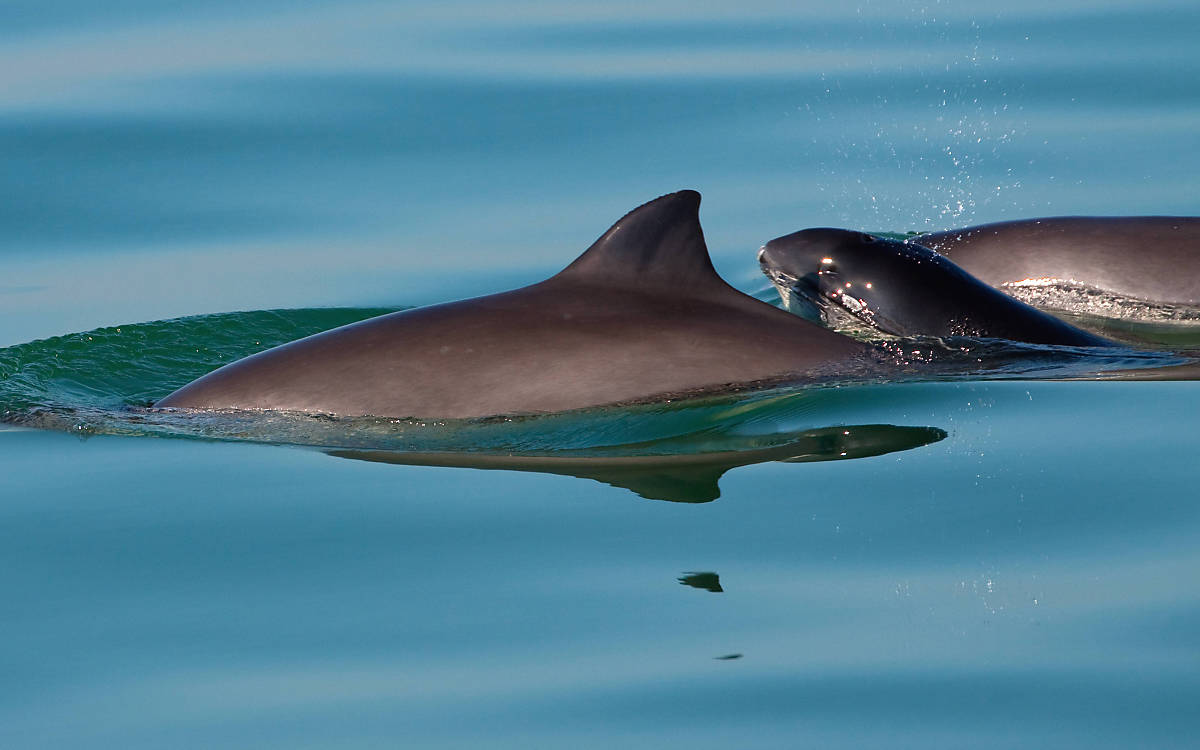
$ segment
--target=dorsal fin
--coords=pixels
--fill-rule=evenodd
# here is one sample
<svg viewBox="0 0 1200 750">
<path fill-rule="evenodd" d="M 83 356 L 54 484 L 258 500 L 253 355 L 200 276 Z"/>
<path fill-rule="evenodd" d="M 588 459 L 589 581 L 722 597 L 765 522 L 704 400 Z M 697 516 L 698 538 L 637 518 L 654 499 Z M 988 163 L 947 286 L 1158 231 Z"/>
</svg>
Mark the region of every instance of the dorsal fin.
<svg viewBox="0 0 1200 750">
<path fill-rule="evenodd" d="M 713 267 L 699 221 L 700 193 L 690 190 L 684 190 L 657 198 L 631 211 L 619 220 L 554 279 L 632 287 L 694 287 L 715 283 L 726 286 Z"/>
</svg>

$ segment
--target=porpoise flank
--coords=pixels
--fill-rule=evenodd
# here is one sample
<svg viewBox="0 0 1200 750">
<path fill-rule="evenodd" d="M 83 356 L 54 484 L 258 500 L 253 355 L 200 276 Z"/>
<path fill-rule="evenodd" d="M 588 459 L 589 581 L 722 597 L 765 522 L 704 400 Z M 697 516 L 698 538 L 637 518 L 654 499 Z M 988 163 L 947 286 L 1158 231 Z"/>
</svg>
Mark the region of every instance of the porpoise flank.
<svg viewBox="0 0 1200 750">
<path fill-rule="evenodd" d="M 996 287 L 1028 280 L 1051 279 L 1074 282 L 1126 296 L 1156 302 L 1200 306 L 1200 217 L 1133 216 L 1129 217 L 1055 217 L 1002 222 L 922 235 L 916 241 L 941 253 L 984 282 Z"/>
<path fill-rule="evenodd" d="M 686 395 L 767 381 L 796 380 L 833 371 L 861 359 L 868 347 L 739 292 L 723 281 L 713 268 L 698 219 L 700 194 L 683 190 L 654 200 L 625 215 L 563 271 L 540 283 L 499 294 L 392 313 L 311 336 L 239 360 L 186 385 L 158 402 L 156 407 L 289 410 L 347 415 L 431 418 L 462 418 L 550 412 Z"/>
</svg>

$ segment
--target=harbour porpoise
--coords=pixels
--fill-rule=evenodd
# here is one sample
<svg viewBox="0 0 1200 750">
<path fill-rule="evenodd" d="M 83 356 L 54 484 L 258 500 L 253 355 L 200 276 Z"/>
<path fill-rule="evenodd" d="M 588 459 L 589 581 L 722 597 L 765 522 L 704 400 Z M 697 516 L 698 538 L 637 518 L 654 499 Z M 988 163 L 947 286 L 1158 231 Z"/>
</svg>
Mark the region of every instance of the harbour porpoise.
<svg viewBox="0 0 1200 750">
<path fill-rule="evenodd" d="M 1007 295 L 975 278 L 945 257 L 913 241 L 894 240 L 846 229 L 810 228 L 769 241 L 759 252 L 759 264 L 787 302 L 794 296 L 822 311 L 832 306 L 886 333 L 902 336 L 1001 338 L 1020 342 L 1069 346 L 1109 346 L 1112 342 L 1071 325 Z"/>
<path fill-rule="evenodd" d="M 564 270 L 542 282 L 508 292 L 388 314 L 307 337 L 223 366 L 161 399 L 157 408 L 288 410 L 354 416 L 461 418 L 553 412 L 596 406 L 672 398 L 780 380 L 800 380 L 840 372 L 867 358 L 868 346 L 811 323 L 735 290 L 719 277 L 711 262 L 699 221 L 700 194 L 686 189 L 651 201 L 625 215 Z"/>
<path fill-rule="evenodd" d="M 958 266 L 996 288 L 1029 280 L 1058 280 L 1072 282 L 1142 300 L 1200 307 L 1200 217 L 1164 216 L 1090 217 L 1066 216 L 1000 222 L 917 236 L 916 241 L 952 259 Z"/>
</svg>

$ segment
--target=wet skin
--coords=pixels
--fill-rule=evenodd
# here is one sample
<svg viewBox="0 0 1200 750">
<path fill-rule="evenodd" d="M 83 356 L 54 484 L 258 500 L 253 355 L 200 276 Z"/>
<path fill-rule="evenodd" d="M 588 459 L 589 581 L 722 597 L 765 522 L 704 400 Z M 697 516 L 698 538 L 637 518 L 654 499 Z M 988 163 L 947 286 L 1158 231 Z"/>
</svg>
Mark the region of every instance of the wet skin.
<svg viewBox="0 0 1200 750">
<path fill-rule="evenodd" d="M 724 390 L 767 381 L 801 381 L 844 370 L 863 357 L 868 347 L 736 291 L 713 270 L 698 218 L 700 195 L 692 190 L 659 197 L 627 214 L 563 271 L 540 283 L 500 294 L 393 313 L 298 340 L 222 367 L 165 397 L 155 406 L 206 409 L 278 409 L 336 414 L 432 418 L 462 418 L 550 412 Z"/>
<path fill-rule="evenodd" d="M 910 241 L 891 240 L 844 229 L 817 228 L 804 230 L 769 241 L 758 254 L 764 272 L 785 295 L 797 295 L 823 310 L 833 305 L 888 334 L 903 336 L 1000 338 L 1031 343 L 1073 346 L 1110 346 L 1111 342 L 1075 327 L 1004 294 L 976 278 L 933 250 Z"/>
<path fill-rule="evenodd" d="M 1136 216 L 1131 217 L 1054 217 L 995 223 L 918 236 L 917 241 L 952 259 L 957 265 L 991 286 L 999 286 L 1031 279 L 1054 279 L 1070 281 L 1142 300 L 1200 306 L 1200 217 Z"/>
</svg>

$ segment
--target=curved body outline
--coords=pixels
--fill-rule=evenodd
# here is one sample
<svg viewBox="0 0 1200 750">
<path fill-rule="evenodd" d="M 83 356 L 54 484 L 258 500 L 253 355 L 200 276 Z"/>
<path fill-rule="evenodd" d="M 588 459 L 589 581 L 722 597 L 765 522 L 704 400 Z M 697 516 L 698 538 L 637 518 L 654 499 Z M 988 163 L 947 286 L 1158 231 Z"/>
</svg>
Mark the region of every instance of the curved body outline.
<svg viewBox="0 0 1200 750">
<path fill-rule="evenodd" d="M 1200 306 L 1200 217 L 1154 216 L 1105 217 L 1066 216 L 1000 222 L 916 236 L 915 241 L 944 255 L 987 284 L 998 287 L 1027 280 L 1054 279 L 1082 284 L 1142 300 Z"/>
<path fill-rule="evenodd" d="M 1031 343 L 1072 346 L 1109 346 L 1112 342 L 1080 329 L 1013 298 L 979 280 L 933 250 L 915 242 L 894 240 L 842 229 L 814 227 L 769 241 L 758 254 L 764 272 L 784 294 L 798 293 L 821 308 L 835 305 L 874 327 L 892 335 L 911 336 L 1000 338 Z"/>
<path fill-rule="evenodd" d="M 651 201 L 624 216 L 566 269 L 543 282 L 509 292 L 393 313 L 317 334 L 228 364 L 167 396 L 155 406 L 209 409 L 277 409 L 349 415 L 431 418 L 465 418 L 558 411 L 682 395 L 780 379 L 796 379 L 861 358 L 867 346 L 810 323 L 731 288 L 714 271 L 698 220 L 700 194 L 683 190 Z"/>
</svg>

